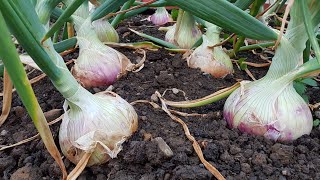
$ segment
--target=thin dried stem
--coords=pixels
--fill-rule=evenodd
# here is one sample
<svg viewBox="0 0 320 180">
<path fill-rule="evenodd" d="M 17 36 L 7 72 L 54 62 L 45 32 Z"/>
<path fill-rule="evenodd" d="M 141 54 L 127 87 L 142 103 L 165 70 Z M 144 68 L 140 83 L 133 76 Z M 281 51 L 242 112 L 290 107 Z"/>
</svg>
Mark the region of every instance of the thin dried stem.
<svg viewBox="0 0 320 180">
<path fill-rule="evenodd" d="M 232 34 L 227 38 L 223 41 L 219 43 L 212 46 L 208 46 L 209 48 L 213 48 L 219 46 L 221 46 L 228 42 L 228 41 L 237 34 L 234 33 Z"/>
<path fill-rule="evenodd" d="M 294 0 L 289 0 L 289 1 L 286 8 L 283 18 L 282 23 L 280 30 L 280 32 L 278 36 L 278 38 L 275 44 L 274 48 L 275 50 L 278 46 L 280 42 L 283 35 L 284 30 L 285 28 L 285 24 L 286 24 L 285 22 L 288 17 L 290 10 L 294 2 Z"/>
<path fill-rule="evenodd" d="M 205 159 L 202 152 L 201 148 L 198 143 L 192 135 L 191 135 L 189 130 L 187 126 L 182 119 L 179 118 L 175 116 L 168 110 L 166 105 L 159 92 L 156 92 L 156 94 L 160 100 L 162 104 L 162 109 L 175 121 L 176 121 L 182 125 L 186 136 L 192 143 L 194 149 L 198 156 L 200 160 L 209 171 L 219 180 L 225 180 L 225 179 L 217 169 L 208 162 Z"/>
<path fill-rule="evenodd" d="M 116 15 L 121 14 L 137 9 L 144 7 L 157 1 L 158 0 L 153 0 L 146 2 L 146 3 L 135 6 L 128 9 L 127 10 L 119 11 L 115 13 L 111 13 L 106 16 L 106 18 L 108 18 Z"/>
<path fill-rule="evenodd" d="M 13 147 L 21 145 L 36 139 L 38 136 L 39 138 L 39 133 L 29 138 L 23 140 L 11 145 L 4 146 L 0 148 L 0 151 L 2 151 L 6 149 L 13 148 Z M 61 116 L 52 121 L 48 123 L 49 126 L 58 122 L 61 120 L 62 120 L 63 116 L 62 114 Z"/>
<path fill-rule="evenodd" d="M 67 180 L 76 180 L 77 178 L 82 172 L 86 166 L 93 152 L 86 152 L 80 160 L 76 166 L 70 173 L 67 178 Z"/>
<path fill-rule="evenodd" d="M 5 68 L 4 69 L 4 74 L 3 72 L 4 77 L 3 86 L 4 92 L 2 108 L 2 113 L 0 117 L 0 126 L 5 122 L 9 114 L 11 108 L 12 98 L 12 91 L 13 85 L 9 76 Z"/>
</svg>

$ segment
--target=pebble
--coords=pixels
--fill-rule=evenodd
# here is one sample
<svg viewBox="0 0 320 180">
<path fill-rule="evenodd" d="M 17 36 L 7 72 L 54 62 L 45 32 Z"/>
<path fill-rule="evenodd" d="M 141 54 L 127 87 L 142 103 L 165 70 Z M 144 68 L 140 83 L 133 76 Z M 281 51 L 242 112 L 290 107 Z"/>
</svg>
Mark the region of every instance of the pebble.
<svg viewBox="0 0 320 180">
<path fill-rule="evenodd" d="M 150 99 L 152 100 L 150 101 L 157 102 L 158 102 L 158 98 L 156 94 L 152 94 Z"/>
<path fill-rule="evenodd" d="M 178 94 L 179 92 L 180 91 L 176 88 L 172 88 L 172 92 L 175 94 Z"/>
<path fill-rule="evenodd" d="M 45 112 L 44 111 L 44 115 L 48 121 L 51 121 L 57 118 L 62 115 L 63 111 L 62 113 L 62 109 L 52 109 L 52 110 Z"/>
<path fill-rule="evenodd" d="M 111 85 L 105 90 L 108 91 L 113 91 L 114 90 L 114 86 L 112 85 Z"/>
<path fill-rule="evenodd" d="M 155 141 L 156 141 L 160 150 L 163 152 L 166 157 L 171 157 L 173 156 L 173 152 L 169 146 L 163 139 L 164 138 L 158 137 L 157 137 L 152 140 Z"/>
<path fill-rule="evenodd" d="M 281 174 L 282 172 L 282 175 L 286 176 L 290 176 L 291 174 L 289 169 L 286 169 L 282 170 Z"/>
<path fill-rule="evenodd" d="M 101 92 L 101 89 L 95 87 L 94 89 L 93 87 L 93 91 L 96 93 L 97 93 Z"/>
<path fill-rule="evenodd" d="M 148 141 L 152 138 L 152 134 L 148 133 L 144 133 L 143 135 L 144 137 L 144 141 Z"/>
<path fill-rule="evenodd" d="M 20 106 L 17 106 L 13 108 L 13 110 L 16 116 L 19 118 L 23 117 L 25 114 L 26 113 L 24 108 Z"/>
<path fill-rule="evenodd" d="M 2 130 L 0 134 L 2 136 L 4 136 L 8 134 L 8 131 L 6 130 Z"/>
<path fill-rule="evenodd" d="M 144 121 L 148 119 L 147 118 L 146 116 L 140 116 L 140 119 Z"/>
</svg>

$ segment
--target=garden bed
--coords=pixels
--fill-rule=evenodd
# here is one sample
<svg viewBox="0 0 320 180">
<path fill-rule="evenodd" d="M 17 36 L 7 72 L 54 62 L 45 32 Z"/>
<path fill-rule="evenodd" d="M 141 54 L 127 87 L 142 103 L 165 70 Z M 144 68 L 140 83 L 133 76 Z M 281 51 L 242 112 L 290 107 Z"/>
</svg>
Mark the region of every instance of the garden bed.
<svg viewBox="0 0 320 180">
<path fill-rule="evenodd" d="M 235 129 L 229 129 L 222 115 L 224 100 L 220 101 L 203 107 L 188 109 L 175 109 L 181 112 L 207 114 L 203 116 L 197 116 L 181 117 L 188 126 L 191 133 L 199 143 L 206 159 L 220 171 L 222 175 L 228 179 L 320 179 L 320 128 L 315 126 L 310 135 L 306 135 L 292 142 L 281 143 L 242 133 Z M 117 158 L 103 165 L 86 168 L 78 179 L 96 179 L 125 180 L 182 179 L 203 180 L 214 179 L 213 175 L 201 163 L 190 142 L 185 135 L 182 126 L 173 120 L 162 109 L 155 109 L 146 103 L 133 105 L 139 116 L 139 129 L 128 141 L 123 144 L 123 150 L 119 153 Z M 196 69 L 190 69 L 180 54 L 172 53 L 166 50 L 161 49 L 157 51 L 147 51 L 147 56 L 144 68 L 136 73 L 129 73 L 114 84 L 112 89 L 129 102 L 140 100 L 156 101 L 153 94 L 158 90 L 161 94 L 166 90 L 174 88 L 186 92 L 167 91 L 164 98 L 177 101 L 186 99 L 191 100 L 205 96 L 223 88 L 228 87 L 241 80 L 251 80 L 245 71 L 239 71 L 235 64 L 235 73 L 223 79 L 216 79 Z M 41 140 L 37 139 L 28 143 L 11 148 L 0 152 L 0 179 L 56 179 L 61 178 L 60 169 L 46 150 Z M 0 127 L 0 145 L 12 144 L 33 136 L 37 133 L 31 120 L 16 93 L 14 93 L 12 107 L 8 120 Z M 164 39 L 164 33 L 159 31 L 146 21 L 140 21 L 147 17 L 139 15 L 120 24 L 117 30 L 123 43 L 142 41 L 144 40 L 128 30 L 128 27 Z M 44 112 L 54 109 L 62 109 L 64 99 L 55 89 L 47 77 L 33 85 L 35 93 Z M 160 136 L 169 146 L 173 153 L 172 157 L 161 151 L 154 139 Z M 309 88 L 310 101 L 311 105 L 320 101 L 319 89 Z M 247 61 L 259 63 L 265 63 L 259 56 L 247 52 L 239 56 L 248 57 Z M 117 48 L 134 62 L 141 55 L 131 50 Z M 249 68 L 253 75 L 258 79 L 264 76 L 268 68 Z M 50 126 L 56 143 L 58 144 L 58 132 L 60 122 Z M 63 159 L 69 173 L 75 167 L 69 160 Z M 106 90 L 109 87 L 91 88 L 92 93 Z M 64 58 L 68 60 L 77 57 L 77 52 Z M 33 72 L 28 76 L 33 77 L 40 74 L 40 72 Z M 49 121 L 57 117 L 50 117 Z"/>
</svg>

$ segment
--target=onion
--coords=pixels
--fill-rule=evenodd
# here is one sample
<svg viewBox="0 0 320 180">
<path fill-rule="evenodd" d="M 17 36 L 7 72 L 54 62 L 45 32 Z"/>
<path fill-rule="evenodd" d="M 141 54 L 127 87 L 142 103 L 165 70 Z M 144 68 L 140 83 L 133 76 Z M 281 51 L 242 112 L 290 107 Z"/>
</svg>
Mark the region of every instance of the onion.
<svg viewBox="0 0 320 180">
<path fill-rule="evenodd" d="M 208 46 L 213 46 L 219 43 L 220 43 L 220 37 L 219 37 L 221 30 L 220 28 L 212 24 L 211 25 L 207 30 L 206 34 L 202 36 L 203 40 L 203 41 L 202 45 L 196 48 L 191 55 L 187 58 L 188 66 L 192 68 L 199 68 L 204 72 L 208 73 L 217 78 L 222 78 L 229 74 L 233 73 L 233 66 L 230 57 L 226 54 L 222 48 L 222 46 L 219 46 L 212 48 Z"/>
<path fill-rule="evenodd" d="M 228 98 L 224 107 L 224 117 L 228 124 L 232 128 L 237 128 L 241 131 L 251 134 L 260 135 L 270 139 L 282 141 L 287 141 L 296 139 L 305 134 L 309 134 L 312 130 L 313 120 L 311 113 L 306 103 L 301 96 L 297 93 L 293 87 L 293 80 L 296 79 L 296 68 L 301 62 L 303 47 L 301 51 L 297 51 L 298 46 L 295 44 L 296 47 L 283 36 L 281 42 L 277 50 L 270 68 L 267 75 L 262 79 L 242 85 L 242 87 L 233 92 Z M 303 39 L 307 39 L 305 37 L 301 36 Z"/>
<path fill-rule="evenodd" d="M 172 20 L 171 17 L 167 11 L 165 7 L 157 7 L 156 12 L 148 18 L 153 24 L 158 25 L 163 25 Z"/>
<path fill-rule="evenodd" d="M 85 87 L 91 87 L 111 85 L 115 81 L 120 77 L 127 72 L 127 68 L 131 63 L 129 59 L 126 56 L 112 48 L 105 45 L 99 40 L 95 32 L 90 18 L 87 18 L 84 22 L 77 25 L 77 21 L 76 20 L 77 37 L 80 51 L 78 59 L 75 61 L 75 65 L 73 66 L 72 73 L 79 82 Z"/>
<path fill-rule="evenodd" d="M 196 42 L 198 40 L 201 38 L 202 33 L 198 27 L 197 28 L 196 23 L 193 16 L 189 13 L 188 12 L 184 12 L 181 18 L 179 19 L 181 19 L 179 27 L 177 27 L 177 23 L 170 27 L 165 36 L 166 41 L 176 45 L 181 48 L 186 49 L 190 49 Z"/>
<path fill-rule="evenodd" d="M 65 113 L 60 127 L 59 138 L 60 146 L 64 155 L 72 162 L 76 164 L 78 163 L 85 153 L 92 152 L 92 154 L 88 162 L 87 166 L 90 166 L 105 163 L 111 158 L 115 158 L 122 148 L 121 144 L 137 130 L 138 119 L 135 111 L 131 105 L 119 96 L 114 93 L 100 93 L 93 95 L 81 87 L 76 94 L 66 100 L 64 105 Z M 66 107 L 70 107 L 69 111 Z"/>
<path fill-rule="evenodd" d="M 98 37 L 101 42 L 119 42 L 119 38 L 118 34 L 111 24 L 107 21 L 109 20 L 101 19 L 95 20 L 97 21 L 92 22 L 92 24 L 96 33 Z"/>
</svg>

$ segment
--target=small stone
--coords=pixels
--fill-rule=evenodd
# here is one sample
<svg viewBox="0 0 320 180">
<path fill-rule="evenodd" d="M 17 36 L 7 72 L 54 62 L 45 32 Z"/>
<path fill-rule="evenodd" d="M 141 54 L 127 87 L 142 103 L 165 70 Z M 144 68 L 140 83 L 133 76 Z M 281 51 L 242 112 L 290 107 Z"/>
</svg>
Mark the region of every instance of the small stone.
<svg viewBox="0 0 320 180">
<path fill-rule="evenodd" d="M 173 156 L 173 152 L 169 146 L 163 139 L 164 138 L 158 137 L 156 138 L 152 141 L 156 141 L 160 150 L 164 153 L 166 157 L 171 157 Z"/>
<path fill-rule="evenodd" d="M 282 172 L 282 175 L 286 176 L 290 176 L 291 174 L 289 169 L 286 169 L 282 170 L 281 174 Z"/>
<path fill-rule="evenodd" d="M 158 102 L 158 98 L 156 94 L 152 94 L 151 97 L 151 101 L 156 102 Z"/>
<path fill-rule="evenodd" d="M 114 86 L 112 85 L 111 85 L 105 90 L 108 91 L 113 91 L 114 90 Z"/>
<path fill-rule="evenodd" d="M 141 120 L 146 121 L 147 119 L 147 117 L 145 116 L 140 116 Z"/>
<path fill-rule="evenodd" d="M 179 92 L 180 91 L 176 88 L 172 88 L 172 92 L 175 94 L 178 94 Z"/>
<path fill-rule="evenodd" d="M 93 88 L 93 90 L 96 94 L 97 93 L 101 92 L 101 89 L 97 88 Z"/>
<path fill-rule="evenodd" d="M 144 141 L 148 141 L 152 138 L 152 134 L 148 133 L 144 133 L 143 135 L 144 137 Z"/>
<path fill-rule="evenodd" d="M 24 108 L 20 106 L 17 106 L 13 108 L 15 115 L 19 118 L 23 117 L 25 114 L 26 113 Z"/>
<path fill-rule="evenodd" d="M 62 115 L 63 111 L 62 113 L 62 109 L 52 109 L 52 110 L 45 112 L 44 111 L 44 115 L 48 121 L 51 121 L 57 118 Z"/>
<path fill-rule="evenodd" d="M 0 134 L 2 136 L 3 136 L 7 135 L 8 131 L 6 130 L 2 130 Z"/>
</svg>

